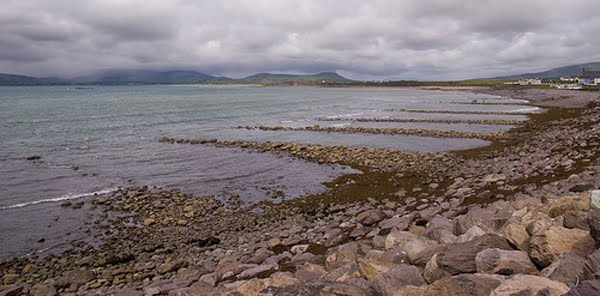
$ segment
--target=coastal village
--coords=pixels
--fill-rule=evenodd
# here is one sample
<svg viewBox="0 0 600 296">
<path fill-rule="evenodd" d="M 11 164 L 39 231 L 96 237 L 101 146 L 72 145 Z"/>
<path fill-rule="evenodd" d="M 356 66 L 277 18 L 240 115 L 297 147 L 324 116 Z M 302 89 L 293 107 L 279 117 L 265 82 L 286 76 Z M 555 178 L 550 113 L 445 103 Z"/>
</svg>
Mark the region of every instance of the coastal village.
<svg viewBox="0 0 600 296">
<path fill-rule="evenodd" d="M 561 89 L 578 90 L 583 89 L 584 86 L 596 86 L 600 85 L 600 71 L 586 71 L 586 69 L 583 69 L 582 74 L 578 76 L 573 77 L 569 76 L 563 76 L 558 79 L 538 78 L 526 78 L 520 79 L 516 81 L 508 81 L 503 84 L 510 85 L 532 86 L 541 85 L 547 85 L 553 88 Z"/>
</svg>

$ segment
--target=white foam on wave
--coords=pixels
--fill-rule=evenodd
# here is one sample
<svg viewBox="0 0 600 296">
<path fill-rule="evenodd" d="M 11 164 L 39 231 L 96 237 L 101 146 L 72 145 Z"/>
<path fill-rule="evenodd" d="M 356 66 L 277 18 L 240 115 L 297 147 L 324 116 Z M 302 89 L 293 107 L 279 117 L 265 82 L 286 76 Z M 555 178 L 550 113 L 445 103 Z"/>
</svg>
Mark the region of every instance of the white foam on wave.
<svg viewBox="0 0 600 296">
<path fill-rule="evenodd" d="M 357 113 L 346 114 L 336 115 L 328 116 L 325 118 L 332 119 L 337 118 L 350 117 L 355 116 L 359 116 L 365 114 L 362 112 Z"/>
<path fill-rule="evenodd" d="M 530 108 L 525 108 L 513 110 L 510 112 L 525 112 L 536 111 L 540 109 L 541 108 L 536 107 L 532 107 Z"/>
<path fill-rule="evenodd" d="M 119 188 L 108 188 L 110 189 L 105 189 L 88 193 L 83 193 L 77 194 L 69 193 L 65 195 L 59 197 L 47 199 L 38 200 L 30 202 L 16 204 L 8 206 L 0 207 L 0 210 L 19 208 L 35 205 L 43 203 L 49 203 L 75 199 L 110 193 L 118 189 Z"/>
<path fill-rule="evenodd" d="M 333 127 L 340 127 L 349 126 L 352 124 L 350 123 L 341 123 L 339 124 L 333 124 Z"/>
</svg>

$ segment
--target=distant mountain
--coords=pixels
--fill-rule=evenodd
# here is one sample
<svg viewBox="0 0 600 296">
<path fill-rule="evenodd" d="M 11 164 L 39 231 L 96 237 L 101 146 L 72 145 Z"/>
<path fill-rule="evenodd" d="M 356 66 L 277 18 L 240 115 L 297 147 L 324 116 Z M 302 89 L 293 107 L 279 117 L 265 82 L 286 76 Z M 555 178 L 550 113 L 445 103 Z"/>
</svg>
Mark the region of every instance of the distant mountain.
<svg viewBox="0 0 600 296">
<path fill-rule="evenodd" d="M 236 80 L 237 82 L 244 83 L 269 84 L 286 83 L 294 82 L 299 83 L 349 83 L 354 81 L 349 79 L 348 79 L 334 72 L 323 72 L 321 73 L 306 75 L 278 74 L 264 73 L 260 73 L 249 76 L 245 78 Z"/>
<path fill-rule="evenodd" d="M 582 75 L 584 69 L 587 71 L 600 71 L 600 62 L 591 62 L 593 63 L 588 63 L 554 68 L 550 70 L 542 72 L 532 73 L 527 73 L 515 75 L 496 77 L 491 79 L 498 80 L 513 80 L 533 78 L 558 78 L 566 76 L 570 76 L 573 77 Z"/>
<path fill-rule="evenodd" d="M 240 79 L 234 79 L 226 77 L 218 77 L 194 71 L 162 71 L 140 70 L 109 70 L 97 74 L 62 80 L 54 78 L 39 78 L 20 75 L 4 74 L 0 74 L 0 85 L 75 85 L 79 84 L 92 85 L 116 85 L 139 84 L 257 84 L 304 83 L 308 84 L 323 83 L 350 83 L 354 81 L 346 78 L 334 72 L 325 72 L 316 74 L 304 75 L 280 74 L 261 73 L 253 75 Z"/>
<path fill-rule="evenodd" d="M 217 77 L 199 72 L 191 71 L 161 71 L 139 70 L 110 70 L 93 75 L 75 78 L 69 82 L 79 84 L 106 84 L 111 85 L 134 84 L 182 84 L 201 83 L 216 80 Z"/>
<path fill-rule="evenodd" d="M 7 86 L 30 85 L 41 85 L 60 84 L 65 82 L 55 78 L 39 78 L 21 75 L 9 74 L 0 73 L 0 86 Z"/>
</svg>

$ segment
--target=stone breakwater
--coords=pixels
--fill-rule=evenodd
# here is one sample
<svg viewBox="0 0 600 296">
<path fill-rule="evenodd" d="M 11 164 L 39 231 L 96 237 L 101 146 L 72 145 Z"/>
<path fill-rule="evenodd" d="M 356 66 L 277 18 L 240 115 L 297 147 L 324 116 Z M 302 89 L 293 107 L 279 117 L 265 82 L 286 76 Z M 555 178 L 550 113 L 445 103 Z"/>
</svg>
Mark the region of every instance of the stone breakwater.
<svg viewBox="0 0 600 296">
<path fill-rule="evenodd" d="M 237 128 L 252 130 L 253 129 L 265 131 L 302 131 L 347 133 L 366 133 L 373 134 L 396 135 L 412 135 L 432 137 L 455 138 L 475 138 L 489 140 L 500 138 L 505 134 L 504 132 L 488 133 L 481 133 L 447 130 L 414 129 L 410 128 L 377 128 L 355 127 L 322 127 L 318 125 L 313 126 L 296 128 L 279 126 L 241 126 Z"/>
<path fill-rule="evenodd" d="M 345 121 L 368 122 L 385 122 L 408 123 L 435 123 L 458 124 L 469 124 L 492 125 L 512 125 L 516 126 L 522 124 L 524 121 L 514 120 L 495 120 L 473 119 L 409 119 L 383 118 L 358 118 L 354 119 L 338 118 L 319 118 L 318 121 Z"/>
<path fill-rule="evenodd" d="M 212 197 L 194 197 L 182 192 L 136 187 L 122 189 L 110 195 L 77 203 L 73 210 L 96 212 L 95 218 L 85 224 L 89 233 L 105 242 L 94 247 L 77 241 L 65 254 L 41 257 L 34 254 L 0 263 L 1 284 L 0 295 L 382 295 L 561 295 L 598 295 L 600 282 L 595 275 L 600 273 L 600 106 L 592 103 L 584 109 L 551 109 L 545 114 L 530 115 L 530 120 L 486 148 L 442 154 L 405 153 L 392 150 L 236 141 L 161 139 L 165 143 L 198 144 L 237 147 L 258 152 L 278 153 L 317 162 L 349 164 L 365 172 L 340 179 L 330 185 L 331 193 L 273 204 L 265 202 L 245 207 L 235 197 L 226 204 Z"/>
<path fill-rule="evenodd" d="M 455 159 L 446 154 L 439 154 L 412 152 L 406 152 L 390 149 L 381 149 L 366 147 L 348 147 L 344 145 L 331 146 L 313 145 L 279 142 L 256 142 L 239 140 L 233 141 L 220 141 L 216 139 L 180 139 L 164 137 L 158 141 L 165 143 L 189 144 L 194 145 L 208 144 L 220 147 L 238 147 L 259 152 L 267 152 L 282 153 L 288 156 L 296 157 L 319 163 L 341 164 L 356 167 L 384 171 L 398 171 L 402 170 L 427 172 L 433 174 L 444 169 L 444 166 L 456 164 Z"/>
</svg>

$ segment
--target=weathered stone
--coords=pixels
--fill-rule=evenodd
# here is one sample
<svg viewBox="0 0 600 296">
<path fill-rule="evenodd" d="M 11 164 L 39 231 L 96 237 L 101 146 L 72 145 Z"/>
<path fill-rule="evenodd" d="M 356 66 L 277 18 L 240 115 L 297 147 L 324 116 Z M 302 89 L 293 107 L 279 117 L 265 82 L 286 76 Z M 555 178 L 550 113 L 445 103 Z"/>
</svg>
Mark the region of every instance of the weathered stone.
<svg viewBox="0 0 600 296">
<path fill-rule="evenodd" d="M 55 287 L 51 285 L 47 285 L 42 283 L 37 283 L 39 284 L 34 285 L 30 291 L 30 294 L 34 296 L 54 296 L 58 295 Z"/>
<path fill-rule="evenodd" d="M 435 229 L 428 230 L 424 233 L 424 237 L 440 243 L 443 244 L 448 244 L 457 242 L 458 237 L 454 235 L 451 230 L 450 230 L 443 228 L 433 228 Z"/>
<path fill-rule="evenodd" d="M 589 232 L 592 239 L 594 240 L 596 248 L 600 248 L 600 209 L 594 209 L 588 213 L 588 220 Z"/>
<path fill-rule="evenodd" d="M 358 253 L 359 247 L 358 243 L 354 242 L 351 242 L 334 248 L 326 258 L 326 266 L 325 264 L 327 270 L 332 270 L 351 262 L 355 262 L 358 257 Z"/>
<path fill-rule="evenodd" d="M 150 218 L 146 218 L 148 219 L 144 219 L 143 222 L 145 226 L 149 226 L 154 224 L 156 221 L 157 220 Z"/>
<path fill-rule="evenodd" d="M 39 269 L 39 267 L 35 265 L 31 264 L 27 264 L 22 270 L 23 273 L 34 273 L 38 271 Z"/>
<path fill-rule="evenodd" d="M 309 282 L 301 283 L 281 288 L 267 288 L 267 292 L 271 295 L 284 296 L 311 296 L 315 295 L 324 296 L 368 296 L 371 294 L 367 290 L 348 284 L 337 282 L 315 281 L 311 281 Z"/>
<path fill-rule="evenodd" d="M 355 279 L 361 278 L 361 275 L 358 269 L 358 266 L 356 262 L 352 262 L 331 271 L 321 277 L 322 280 L 329 281 L 333 281 L 349 283 Z"/>
<path fill-rule="evenodd" d="M 415 213 L 410 213 L 412 214 L 409 214 L 397 217 L 393 217 L 389 219 L 382 220 L 378 225 L 379 228 L 384 229 L 405 230 L 410 226 L 412 222 L 415 218 Z"/>
<path fill-rule="evenodd" d="M 441 245 L 436 245 L 430 246 L 427 248 L 418 253 L 413 257 L 410 259 L 410 263 L 417 266 L 425 266 L 433 256 L 435 254 L 444 251 L 448 245 L 444 245 L 440 244 Z"/>
<path fill-rule="evenodd" d="M 239 274 L 237 276 L 238 279 L 247 279 L 251 278 L 276 270 L 278 266 L 276 265 L 268 264 L 264 264 L 251 268 L 245 270 Z"/>
<path fill-rule="evenodd" d="M 579 277 L 582 272 L 585 263 L 585 259 L 575 254 L 571 253 L 567 253 L 562 255 L 555 261 L 549 266 L 542 270 L 541 275 L 555 281 L 561 282 L 570 286 L 575 285 L 579 281 Z"/>
<path fill-rule="evenodd" d="M 588 231 L 590 230 L 588 223 L 588 213 L 584 212 L 574 211 L 567 211 L 563 216 L 563 226 L 566 228 L 573 229 L 571 228 L 576 228 Z"/>
<path fill-rule="evenodd" d="M 157 269 L 157 271 L 162 274 L 179 270 L 185 263 L 185 261 L 175 260 L 161 264 Z"/>
<path fill-rule="evenodd" d="M 568 285 L 542 277 L 518 274 L 506 280 L 491 292 L 490 296 L 504 296 L 527 295 L 534 295 L 557 296 L 563 295 L 569 291 Z"/>
<path fill-rule="evenodd" d="M 600 209 L 600 190 L 592 190 L 590 194 L 590 209 Z"/>
<path fill-rule="evenodd" d="M 517 223 L 508 223 L 504 225 L 501 231 L 511 245 L 516 248 L 523 251 L 528 251 L 529 245 L 530 236 L 527 231 L 525 225 Z"/>
<path fill-rule="evenodd" d="M 427 296 L 446 296 L 463 295 L 484 296 L 488 295 L 501 284 L 504 279 L 503 276 L 483 274 L 463 274 L 441 279 L 428 286 L 424 294 Z"/>
<path fill-rule="evenodd" d="M 368 210 L 358 214 L 356 217 L 356 221 L 364 225 L 369 226 L 379 222 L 385 218 L 385 215 L 382 210 L 374 209 L 372 210 Z"/>
<path fill-rule="evenodd" d="M 300 265 L 296 267 L 295 277 L 302 281 L 307 281 L 319 279 L 322 276 L 327 273 L 327 272 L 324 267 L 315 264 L 309 263 L 305 263 L 302 265 Z"/>
<path fill-rule="evenodd" d="M 595 251 L 584 259 L 586 260 L 583 267 L 581 275 L 581 278 L 585 280 L 590 280 L 596 277 L 600 272 L 600 248 Z"/>
<path fill-rule="evenodd" d="M 275 253 L 266 248 L 258 248 L 254 253 L 246 262 L 249 263 L 259 264 L 271 256 Z"/>
<path fill-rule="evenodd" d="M 82 271 L 74 271 L 67 274 L 57 279 L 54 285 L 59 288 L 72 287 L 76 289 L 81 286 L 89 282 L 95 278 L 94 272 L 89 271 L 86 270 Z"/>
<path fill-rule="evenodd" d="M 4 274 L 2 278 L 3 282 L 5 285 L 9 285 L 13 284 L 17 282 L 19 278 L 19 274 L 7 273 L 5 274 Z"/>
<path fill-rule="evenodd" d="M 594 242 L 590 236 L 586 231 L 578 229 L 569 229 L 558 226 L 551 226 L 531 237 L 530 242 L 529 256 L 536 265 L 543 268 L 548 266 L 562 254 L 572 252 L 580 256 L 586 256 L 594 251 Z"/>
<path fill-rule="evenodd" d="M 396 247 L 386 251 L 381 255 L 380 260 L 386 262 L 388 262 L 394 264 L 399 264 L 408 262 L 408 258 L 406 252 L 400 247 Z"/>
<path fill-rule="evenodd" d="M 486 234 L 481 228 L 475 225 L 468 229 L 465 233 L 457 237 L 457 242 L 466 242 L 471 240 L 476 237 Z"/>
<path fill-rule="evenodd" d="M 367 280 L 372 281 L 380 274 L 385 272 L 389 270 L 393 265 L 389 263 L 371 259 L 359 259 L 358 264 L 361 275 L 365 277 Z"/>
<path fill-rule="evenodd" d="M 430 284 L 440 279 L 451 276 L 451 274 L 438 266 L 438 262 L 437 258 L 438 254 L 436 252 L 427 263 L 424 269 L 423 274 L 424 279 Z"/>
<path fill-rule="evenodd" d="M 596 280 L 591 280 L 585 281 L 574 287 L 566 294 L 562 295 L 565 296 L 581 296 L 596 295 L 600 295 L 600 279 L 594 279 Z"/>
<path fill-rule="evenodd" d="M 510 275 L 519 273 L 526 274 L 537 274 L 538 270 L 531 260 L 526 252 L 522 251 L 501 250 L 501 249 L 494 248 L 492 249 L 486 249 L 478 253 L 475 259 L 478 273 L 485 273 L 506 275 Z"/>
<path fill-rule="evenodd" d="M 373 280 L 373 286 L 382 296 L 389 296 L 396 295 L 395 293 L 401 288 L 408 285 L 419 286 L 427 284 L 421 275 L 421 271 L 416 267 L 410 265 L 402 264 L 400 265 L 395 265 L 387 271 L 376 276 Z"/>
<path fill-rule="evenodd" d="M 430 246 L 435 245 L 428 241 L 424 242 L 424 240 L 418 239 L 412 239 L 408 241 L 402 246 L 402 249 L 406 254 L 410 262 L 414 262 L 416 260 L 420 253 L 426 250 L 430 247 Z"/>
<path fill-rule="evenodd" d="M 470 241 L 462 243 L 457 243 L 448 245 L 447 249 L 439 253 L 437 257 L 437 266 L 453 275 L 461 273 L 472 273 L 477 272 L 475 258 L 480 251 L 490 248 L 497 248 L 507 250 L 512 250 L 508 243 L 504 238 L 494 234 L 487 234 L 482 236 L 477 237 Z"/>
<path fill-rule="evenodd" d="M 397 246 L 402 246 L 408 241 L 412 239 L 418 239 L 420 238 L 416 235 L 407 231 L 392 230 L 394 231 L 390 232 L 386 238 L 385 245 L 385 249 L 388 250 L 393 248 Z"/>
<path fill-rule="evenodd" d="M 549 216 L 553 218 L 562 215 L 568 211 L 588 211 L 590 207 L 590 198 L 587 196 L 575 197 L 567 196 L 556 200 L 552 200 L 550 203 L 548 212 Z"/>
</svg>

